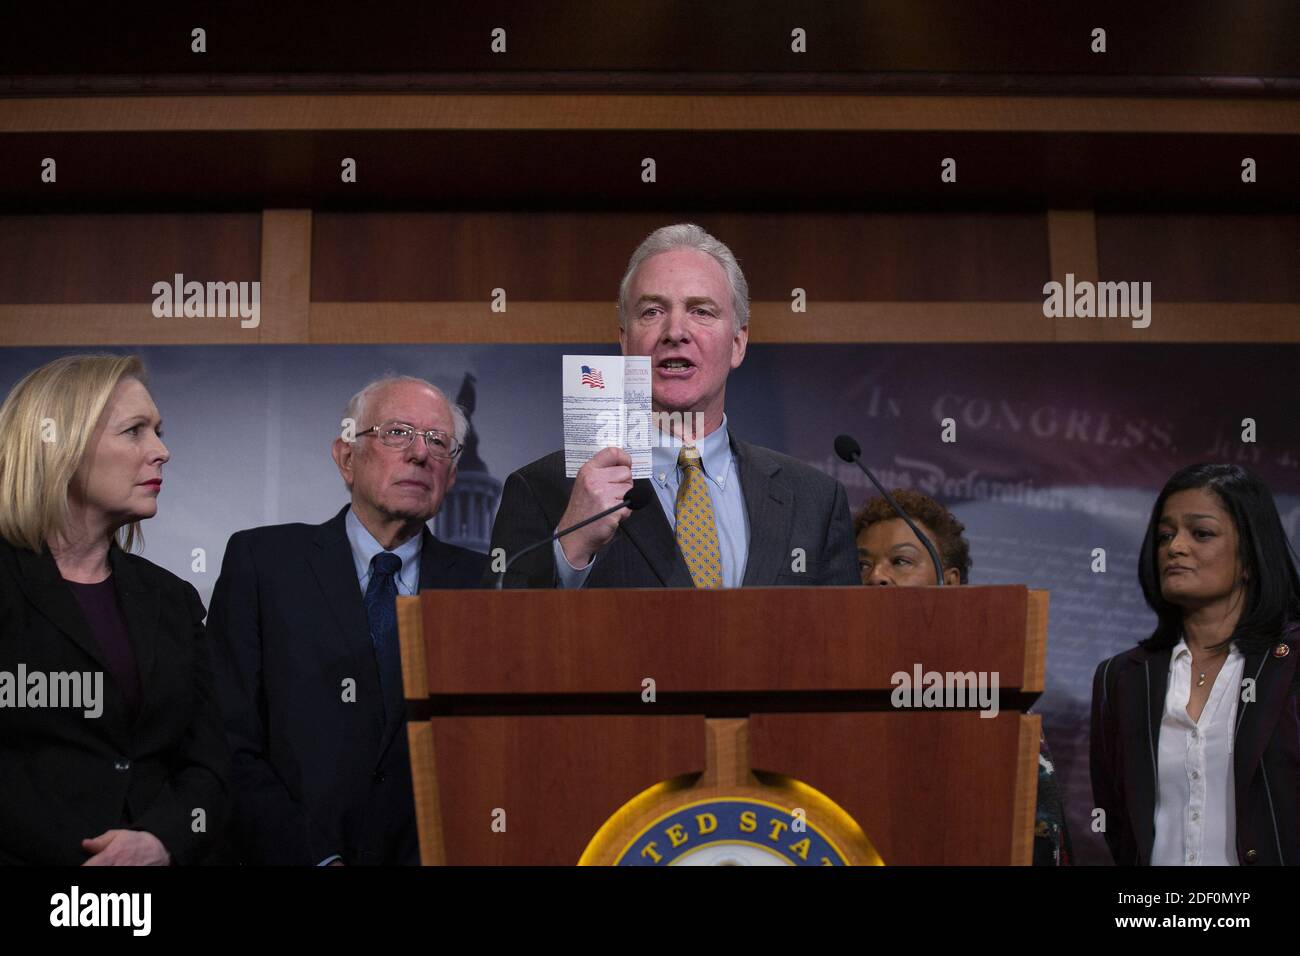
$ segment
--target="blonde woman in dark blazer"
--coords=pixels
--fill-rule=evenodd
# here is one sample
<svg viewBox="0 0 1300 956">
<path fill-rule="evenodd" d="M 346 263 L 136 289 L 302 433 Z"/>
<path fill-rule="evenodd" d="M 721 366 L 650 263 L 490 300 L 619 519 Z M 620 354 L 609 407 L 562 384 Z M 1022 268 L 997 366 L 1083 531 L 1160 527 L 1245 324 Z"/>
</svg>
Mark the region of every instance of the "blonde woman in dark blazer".
<svg viewBox="0 0 1300 956">
<path fill-rule="evenodd" d="M 139 522 L 155 515 L 168 451 L 161 438 L 161 421 L 136 357 L 75 354 L 55 360 L 23 377 L 0 406 L 0 782 L 0 864 L 160 865 L 197 863 L 211 854 L 227 813 L 228 757 L 204 639 L 204 610 L 194 586 L 129 551 L 139 537 Z"/>
</svg>

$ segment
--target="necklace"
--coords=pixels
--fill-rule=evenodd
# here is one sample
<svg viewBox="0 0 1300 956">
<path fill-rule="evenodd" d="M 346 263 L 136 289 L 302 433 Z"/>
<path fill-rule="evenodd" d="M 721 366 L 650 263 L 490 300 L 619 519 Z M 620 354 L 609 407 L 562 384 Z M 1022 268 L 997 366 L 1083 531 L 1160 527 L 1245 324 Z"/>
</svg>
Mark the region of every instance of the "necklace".
<svg viewBox="0 0 1300 956">
<path fill-rule="evenodd" d="M 1201 687 L 1205 685 L 1209 668 L 1199 670 L 1198 678 L 1196 686 Z M 1197 670 L 1198 666 L 1193 658 L 1193 668 Z M 1221 655 L 1215 654 L 1212 659 L 1220 656 Z"/>
</svg>

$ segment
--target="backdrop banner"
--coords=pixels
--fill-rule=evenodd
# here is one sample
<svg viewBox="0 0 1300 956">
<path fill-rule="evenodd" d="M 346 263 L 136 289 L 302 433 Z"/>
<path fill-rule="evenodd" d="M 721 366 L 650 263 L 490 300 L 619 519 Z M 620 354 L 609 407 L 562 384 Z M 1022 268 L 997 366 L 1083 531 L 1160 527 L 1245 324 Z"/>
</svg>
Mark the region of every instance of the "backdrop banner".
<svg viewBox="0 0 1300 956">
<path fill-rule="evenodd" d="M 833 439 L 844 431 L 861 441 L 864 461 L 889 488 L 913 487 L 945 503 L 965 523 L 973 560 L 970 584 L 1020 583 L 1051 591 L 1047 691 L 1037 704 L 1063 786 L 1076 862 L 1099 863 L 1109 859 L 1099 835 L 1090 830 L 1091 794 L 1088 772 L 1088 707 L 1095 664 L 1148 635 L 1155 621 L 1137 585 L 1136 556 L 1158 489 L 1176 469 L 1196 461 L 1232 461 L 1252 468 L 1272 487 L 1292 546 L 1300 540 L 1300 422 L 1287 395 L 1300 346 L 1129 344 L 1012 345 L 947 344 L 939 345 L 755 345 L 728 381 L 728 425 L 738 437 L 794 455 L 843 481 L 854 510 L 875 493 L 863 474 L 834 457 Z M 263 524 L 325 521 L 348 499 L 329 452 L 349 397 L 374 377 L 393 372 L 427 378 L 468 408 L 474 428 L 453 489 L 432 528 L 443 539 L 485 551 L 501 484 L 511 471 L 562 446 L 561 355 L 617 353 L 609 344 L 361 346 L 187 346 L 112 348 L 143 357 L 170 451 L 157 517 L 145 523 L 145 556 L 193 583 L 206 603 L 214 586 L 227 539 L 233 531 Z M 27 371 L 57 356 L 91 349 L 0 348 L 0 383 L 6 391 Z M 1104 549 L 1105 571 L 1096 570 L 1098 549 Z"/>
</svg>

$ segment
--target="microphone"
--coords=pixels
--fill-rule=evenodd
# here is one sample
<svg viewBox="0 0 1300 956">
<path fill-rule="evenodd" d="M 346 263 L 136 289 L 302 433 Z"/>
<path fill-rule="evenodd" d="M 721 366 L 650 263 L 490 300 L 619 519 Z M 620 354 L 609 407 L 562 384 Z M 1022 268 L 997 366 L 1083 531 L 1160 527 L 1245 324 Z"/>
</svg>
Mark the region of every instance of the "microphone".
<svg viewBox="0 0 1300 956">
<path fill-rule="evenodd" d="M 928 537 L 919 530 L 913 521 L 884 488 L 865 464 L 860 460 L 861 448 L 858 442 L 849 435 L 841 434 L 834 440 L 834 447 L 837 455 L 846 462 L 855 463 L 868 477 L 894 511 L 911 529 L 926 549 L 936 568 L 936 584 L 943 587 L 942 566 L 938 553 Z"/>
<path fill-rule="evenodd" d="M 640 510 L 648 504 L 653 494 L 648 484 L 634 485 L 619 503 L 595 514 L 567 528 L 559 530 L 547 538 L 529 545 L 511 557 L 497 577 L 494 588 L 498 590 L 503 588 L 504 578 L 510 568 L 518 559 L 567 535 L 609 515 L 626 508 L 632 511 Z"/>
</svg>

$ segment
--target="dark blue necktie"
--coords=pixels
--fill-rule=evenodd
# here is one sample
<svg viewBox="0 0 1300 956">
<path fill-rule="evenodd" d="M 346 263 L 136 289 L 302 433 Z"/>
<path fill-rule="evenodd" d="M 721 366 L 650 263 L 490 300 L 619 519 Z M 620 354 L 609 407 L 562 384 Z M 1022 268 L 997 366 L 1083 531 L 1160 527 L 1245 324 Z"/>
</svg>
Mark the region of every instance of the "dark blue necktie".
<svg viewBox="0 0 1300 956">
<path fill-rule="evenodd" d="M 377 554 L 371 560 L 369 582 L 364 601 L 374 647 L 383 697 L 386 724 L 399 712 L 402 702 L 401 664 L 397 628 L 395 602 L 397 591 L 395 576 L 402 566 L 398 555 L 385 551 Z"/>
</svg>

